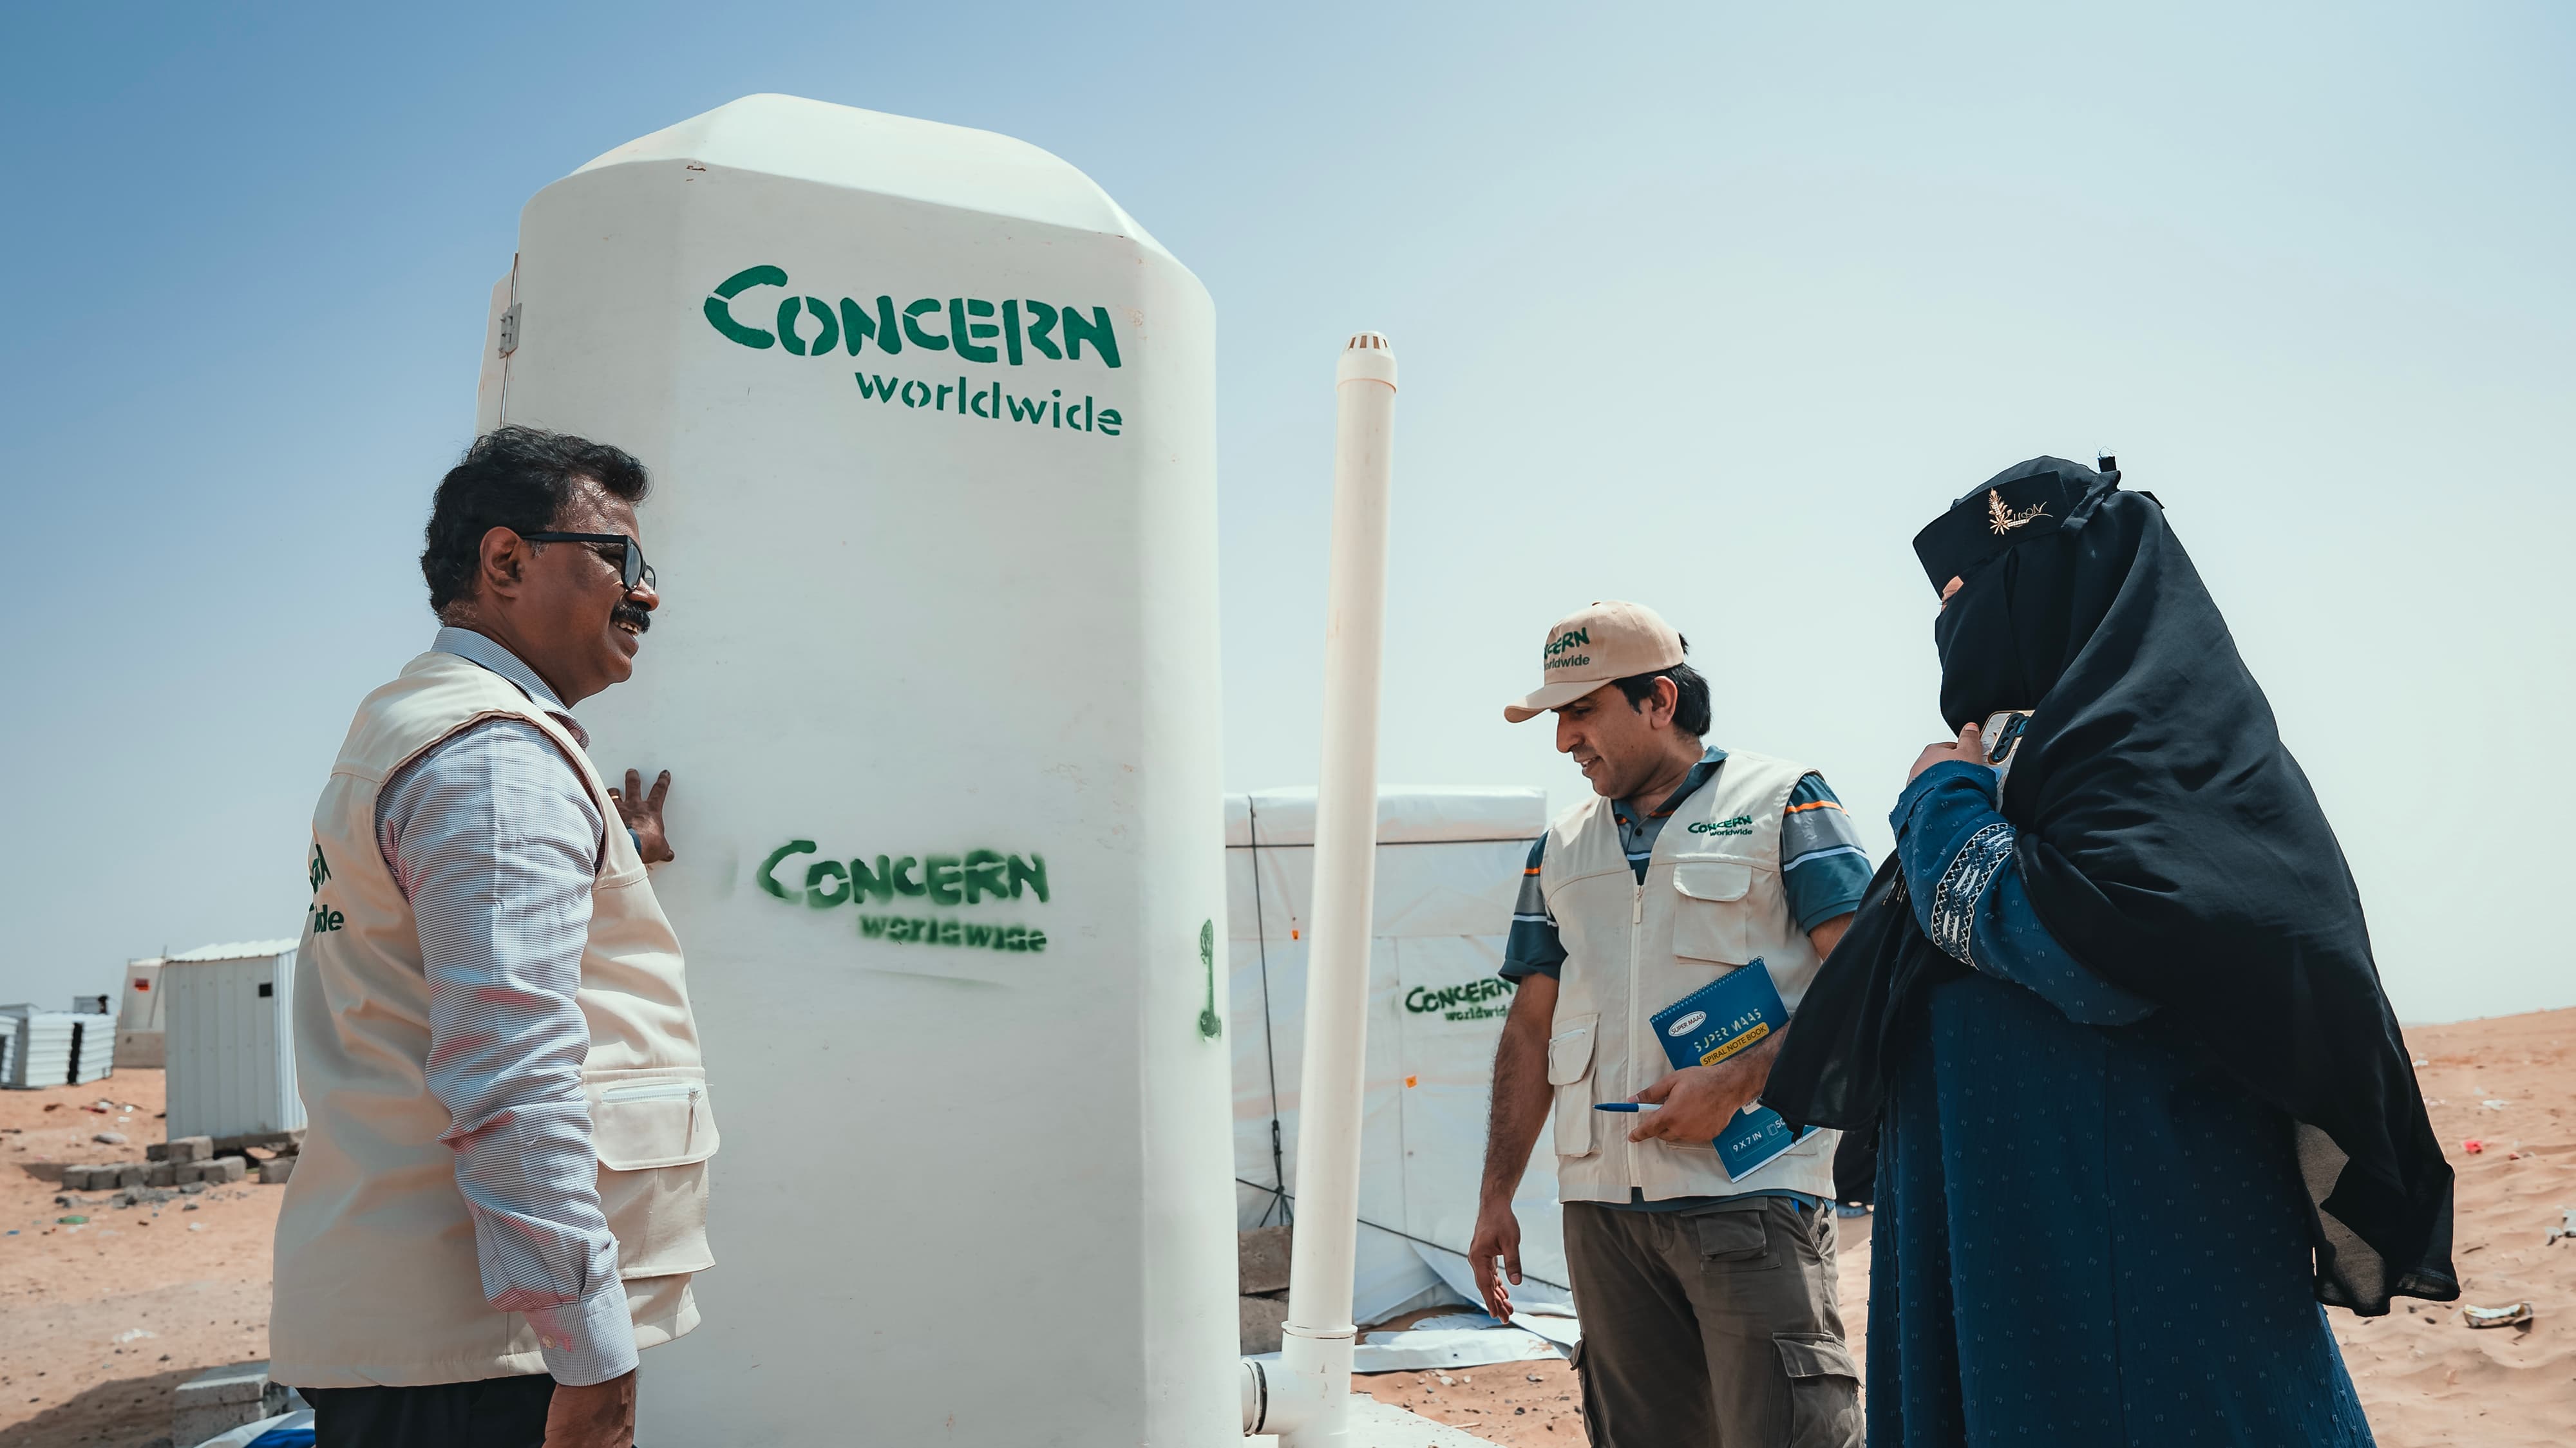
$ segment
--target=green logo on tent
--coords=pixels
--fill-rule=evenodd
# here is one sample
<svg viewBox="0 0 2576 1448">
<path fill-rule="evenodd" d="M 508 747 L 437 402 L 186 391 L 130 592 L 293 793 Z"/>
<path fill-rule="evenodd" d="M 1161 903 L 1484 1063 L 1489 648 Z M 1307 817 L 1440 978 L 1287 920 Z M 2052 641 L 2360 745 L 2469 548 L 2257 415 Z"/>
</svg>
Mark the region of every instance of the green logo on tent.
<svg viewBox="0 0 2576 1448">
<path fill-rule="evenodd" d="M 1454 986 L 1438 988 L 1418 986 L 1408 992 L 1403 1003 L 1408 1012 L 1419 1015 L 1438 1014 L 1448 1021 L 1459 1022 L 1493 1018 L 1507 1013 L 1507 1005 L 1495 1003 L 1517 989 L 1515 982 L 1496 977 L 1489 977 Z"/>
</svg>

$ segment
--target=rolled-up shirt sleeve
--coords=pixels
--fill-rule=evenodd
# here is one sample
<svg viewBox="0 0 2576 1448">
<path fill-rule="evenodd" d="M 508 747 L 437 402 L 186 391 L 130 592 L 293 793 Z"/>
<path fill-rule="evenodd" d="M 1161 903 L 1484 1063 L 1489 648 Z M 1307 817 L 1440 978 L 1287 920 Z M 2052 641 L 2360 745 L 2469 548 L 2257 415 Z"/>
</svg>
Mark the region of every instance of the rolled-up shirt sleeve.
<svg viewBox="0 0 2576 1448">
<path fill-rule="evenodd" d="M 2155 1004 L 2091 972 L 2064 950 L 2033 911 L 2017 864 L 2015 828 L 1998 812 L 1995 771 L 1974 762 L 1951 761 L 1927 769 L 1904 790 L 1890 819 L 1898 837 L 1898 855 L 1919 926 L 1936 947 L 1979 972 L 2030 989 L 2078 1024 L 2126 1025 L 2154 1013 Z"/>
<path fill-rule="evenodd" d="M 496 1310 L 523 1314 L 537 1333 L 549 1373 L 572 1387 L 607 1381 L 636 1367 L 637 1351 L 618 1269 L 618 1252 L 597 1196 L 597 1160 L 580 1072 L 590 1043 L 577 995 L 604 821 L 577 774 L 542 731 L 522 720 L 498 720 L 460 733 L 396 774 L 379 797 L 379 843 L 416 917 L 432 997 L 427 1087 L 450 1112 L 456 1182 L 473 1222 L 484 1294 Z"/>
</svg>

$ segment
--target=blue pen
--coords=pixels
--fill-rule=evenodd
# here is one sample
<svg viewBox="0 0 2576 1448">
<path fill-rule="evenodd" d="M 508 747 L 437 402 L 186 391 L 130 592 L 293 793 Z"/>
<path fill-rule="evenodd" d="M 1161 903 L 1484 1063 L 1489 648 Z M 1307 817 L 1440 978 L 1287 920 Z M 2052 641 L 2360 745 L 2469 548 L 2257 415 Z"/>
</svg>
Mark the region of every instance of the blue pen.
<svg viewBox="0 0 2576 1448">
<path fill-rule="evenodd" d="M 1595 1103 L 1594 1109 L 1599 1111 L 1633 1113 L 1658 1109 L 1659 1103 L 1623 1102 Z"/>
</svg>

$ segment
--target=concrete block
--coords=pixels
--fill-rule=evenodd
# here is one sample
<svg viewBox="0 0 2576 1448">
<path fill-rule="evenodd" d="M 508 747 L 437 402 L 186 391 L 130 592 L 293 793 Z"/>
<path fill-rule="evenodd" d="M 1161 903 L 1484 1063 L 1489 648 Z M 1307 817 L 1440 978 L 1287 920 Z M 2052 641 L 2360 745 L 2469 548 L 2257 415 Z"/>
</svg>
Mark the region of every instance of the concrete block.
<svg viewBox="0 0 2576 1448">
<path fill-rule="evenodd" d="M 85 1191 L 91 1189 L 91 1181 L 95 1168 L 85 1164 L 65 1165 L 60 1178 L 61 1189 L 68 1192 Z"/>
<path fill-rule="evenodd" d="M 143 1162 L 120 1163 L 116 1168 L 117 1175 L 116 1186 L 124 1188 L 140 1187 L 146 1185 L 151 1169 L 151 1164 Z"/>
<path fill-rule="evenodd" d="M 174 1139 L 167 1143 L 167 1156 L 170 1161 L 182 1163 L 205 1160 L 213 1156 L 213 1142 L 210 1137 L 201 1135 Z"/>
<path fill-rule="evenodd" d="M 166 1035 L 160 1031 L 119 1031 L 117 1035 L 113 1052 L 113 1066 L 118 1069 L 160 1069 L 166 1066 Z"/>
<path fill-rule="evenodd" d="M 1239 1347 L 1243 1354 L 1254 1354 L 1278 1351 L 1282 1348 L 1282 1327 L 1289 1306 L 1285 1298 L 1242 1296 L 1239 1300 Z"/>
<path fill-rule="evenodd" d="M 196 1445 L 233 1428 L 284 1412 L 287 1388 L 269 1381 L 269 1363 L 260 1361 L 212 1369 L 179 1386 L 174 1395 L 173 1444 Z"/>
<path fill-rule="evenodd" d="M 247 1176 L 247 1160 L 240 1156 L 222 1156 L 200 1164 L 200 1179 L 210 1184 L 238 1183 Z"/>
<path fill-rule="evenodd" d="M 293 1156 L 283 1156 L 261 1163 L 258 1180 L 263 1184 L 284 1184 L 290 1179 L 298 1158 Z"/>
<path fill-rule="evenodd" d="M 207 1155 L 238 1154 L 254 1146 L 291 1153 L 299 1150 L 304 1131 L 300 1128 L 292 1131 L 250 1133 L 210 1138 L 212 1148 Z"/>
<path fill-rule="evenodd" d="M 1347 1448 L 1490 1448 L 1494 1441 L 1424 1418 L 1391 1404 L 1382 1404 L 1364 1393 L 1353 1393 L 1347 1413 Z"/>
<path fill-rule="evenodd" d="M 203 1173 L 208 1163 L 194 1160 L 174 1163 L 175 1179 L 177 1184 L 183 1186 L 201 1181 Z"/>
<path fill-rule="evenodd" d="M 169 1188 L 176 1184 L 176 1164 L 166 1160 L 150 1162 L 145 1181 L 145 1186 L 157 1188 Z"/>
</svg>

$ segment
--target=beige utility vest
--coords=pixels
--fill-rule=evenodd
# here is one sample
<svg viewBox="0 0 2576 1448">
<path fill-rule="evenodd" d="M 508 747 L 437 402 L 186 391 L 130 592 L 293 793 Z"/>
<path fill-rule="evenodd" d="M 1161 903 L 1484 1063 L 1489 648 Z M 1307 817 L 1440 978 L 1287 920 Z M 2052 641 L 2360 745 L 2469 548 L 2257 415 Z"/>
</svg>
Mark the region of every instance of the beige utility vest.
<svg viewBox="0 0 2576 1448">
<path fill-rule="evenodd" d="M 519 718 L 540 727 L 579 773 L 607 827 L 577 996 L 591 1040 L 582 1075 L 599 1159 L 598 1192 L 613 1233 L 639 1347 L 658 1345 L 696 1326 L 689 1276 L 712 1265 L 705 1232 L 707 1161 L 718 1145 L 679 948 L 613 801 L 578 741 L 506 679 L 456 655 L 429 652 L 362 702 L 314 815 L 316 893 L 298 954 L 293 1010 L 298 1086 L 309 1119 L 301 1159 L 287 1189 L 275 1238 L 272 1376 L 294 1386 L 424 1385 L 545 1372 L 538 1336 L 522 1315 L 495 1310 L 485 1299 L 473 1226 L 455 1181 L 448 1110 L 425 1088 L 431 1001 L 415 919 L 380 851 L 376 833 L 377 796 L 390 776 L 445 738 L 486 719 Z"/>
<path fill-rule="evenodd" d="M 1673 1069 L 1648 1018 L 1657 1011 L 1757 958 L 1766 962 L 1786 1006 L 1794 1012 L 1821 962 L 1789 910 L 1779 861 L 1783 809 L 1806 767 L 1751 753 L 1730 753 L 1714 777 L 1681 803 L 1659 833 L 1641 886 L 1625 854 L 1611 801 L 1595 796 L 1565 812 L 1551 825 L 1541 862 L 1541 887 L 1566 952 L 1547 1054 L 1561 1200 L 1628 1202 L 1634 1187 L 1649 1201 L 1785 1189 L 1831 1198 L 1835 1132 L 1818 1132 L 1737 1183 L 1729 1178 L 1710 1143 L 1628 1142 L 1636 1116 L 1596 1112 L 1593 1104 L 1627 1099 Z"/>
</svg>

